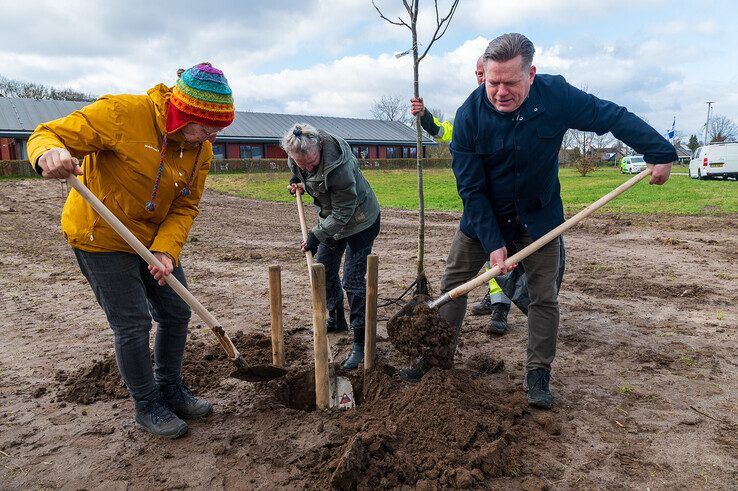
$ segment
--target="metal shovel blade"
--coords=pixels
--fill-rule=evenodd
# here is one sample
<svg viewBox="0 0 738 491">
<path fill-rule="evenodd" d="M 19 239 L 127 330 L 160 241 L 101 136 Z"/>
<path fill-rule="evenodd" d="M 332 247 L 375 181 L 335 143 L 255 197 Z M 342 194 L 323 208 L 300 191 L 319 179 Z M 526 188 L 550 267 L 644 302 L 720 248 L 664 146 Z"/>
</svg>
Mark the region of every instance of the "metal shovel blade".
<svg viewBox="0 0 738 491">
<path fill-rule="evenodd" d="M 288 373 L 284 368 L 277 367 L 273 365 L 253 365 L 255 366 L 240 367 L 236 368 L 230 375 L 231 377 L 250 382 L 265 382 L 282 377 Z"/>
<path fill-rule="evenodd" d="M 337 407 L 340 409 L 347 409 L 355 407 L 355 403 L 352 384 L 347 377 L 339 376 L 331 377 L 330 387 L 331 391 L 330 408 Z"/>
</svg>

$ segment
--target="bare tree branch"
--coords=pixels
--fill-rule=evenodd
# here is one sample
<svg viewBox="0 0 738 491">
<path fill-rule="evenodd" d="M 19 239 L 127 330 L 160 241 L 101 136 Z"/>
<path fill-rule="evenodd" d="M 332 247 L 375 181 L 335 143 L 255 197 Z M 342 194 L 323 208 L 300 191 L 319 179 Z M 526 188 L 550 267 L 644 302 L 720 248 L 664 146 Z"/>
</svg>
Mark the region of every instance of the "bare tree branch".
<svg viewBox="0 0 738 491">
<path fill-rule="evenodd" d="M 399 22 L 393 21 L 386 17 L 375 4 L 374 0 L 372 0 L 372 3 L 375 9 L 379 14 L 381 18 L 385 20 L 391 24 L 399 26 L 404 26 L 408 28 L 408 29 L 412 29 L 410 27 L 402 18 L 398 17 Z"/>
<path fill-rule="evenodd" d="M 426 55 L 435 41 L 439 39 L 444 35 L 450 24 L 450 19 L 454 14 L 460 0 L 454 0 L 454 1 L 449 11 L 448 15 L 439 20 L 438 4 L 437 0 L 435 2 L 435 7 L 437 23 L 436 29 L 428 45 L 422 54 L 417 58 L 419 63 Z M 443 30 L 439 33 L 439 32 L 443 26 Z"/>
<path fill-rule="evenodd" d="M 708 130 L 708 142 L 719 142 L 735 140 L 738 135 L 738 129 L 731 119 L 723 115 L 716 115 L 711 117 Z"/>
<path fill-rule="evenodd" d="M 412 119 L 409 113 L 409 106 L 404 101 L 402 97 L 394 95 L 386 95 L 374 101 L 370 111 L 374 118 L 385 121 L 398 121 L 404 124 L 409 124 Z"/>
</svg>

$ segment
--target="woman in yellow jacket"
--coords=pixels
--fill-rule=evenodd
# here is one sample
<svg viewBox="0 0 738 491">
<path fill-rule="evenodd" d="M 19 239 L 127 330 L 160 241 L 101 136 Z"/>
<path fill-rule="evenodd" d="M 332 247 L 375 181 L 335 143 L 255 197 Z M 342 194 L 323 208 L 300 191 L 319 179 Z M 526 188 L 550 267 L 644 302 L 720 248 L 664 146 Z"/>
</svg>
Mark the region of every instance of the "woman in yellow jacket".
<svg viewBox="0 0 738 491">
<path fill-rule="evenodd" d="M 179 418 L 204 417 L 212 411 L 211 403 L 193 395 L 181 381 L 181 367 L 190 316 L 190 308 L 164 281 L 164 275 L 172 274 L 186 286 L 186 282 L 179 256 L 195 217 L 213 155 L 212 144 L 217 133 L 234 120 L 234 108 L 232 94 L 223 73 L 205 62 L 187 70 L 180 70 L 176 86 L 156 85 L 145 95 L 108 95 L 66 117 L 39 125 L 28 141 L 29 157 L 37 172 L 46 178 L 63 179 L 75 173 L 91 190 L 164 265 L 163 269 L 149 267 L 75 190 L 70 192 L 62 213 L 62 232 L 72 247 L 78 262 L 108 320 L 114 334 L 116 359 L 120 373 L 136 405 L 135 423 L 140 427 L 159 436 L 175 438 L 187 432 L 187 424 Z M 154 367 L 150 361 L 149 338 L 152 316 L 158 325 L 154 346 Z M 75 164 L 83 158 L 81 168 Z"/>
</svg>

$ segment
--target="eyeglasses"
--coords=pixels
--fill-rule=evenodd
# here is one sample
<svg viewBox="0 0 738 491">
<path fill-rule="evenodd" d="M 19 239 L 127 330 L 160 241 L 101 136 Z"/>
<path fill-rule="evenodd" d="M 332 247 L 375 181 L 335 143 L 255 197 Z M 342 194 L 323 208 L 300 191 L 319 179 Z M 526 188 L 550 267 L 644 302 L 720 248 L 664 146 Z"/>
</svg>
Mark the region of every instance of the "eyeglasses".
<svg viewBox="0 0 738 491">
<path fill-rule="evenodd" d="M 207 126 L 198 125 L 202 133 L 203 132 L 204 133 L 206 137 L 211 137 L 217 135 L 222 129 L 223 128 L 205 127 Z"/>
</svg>

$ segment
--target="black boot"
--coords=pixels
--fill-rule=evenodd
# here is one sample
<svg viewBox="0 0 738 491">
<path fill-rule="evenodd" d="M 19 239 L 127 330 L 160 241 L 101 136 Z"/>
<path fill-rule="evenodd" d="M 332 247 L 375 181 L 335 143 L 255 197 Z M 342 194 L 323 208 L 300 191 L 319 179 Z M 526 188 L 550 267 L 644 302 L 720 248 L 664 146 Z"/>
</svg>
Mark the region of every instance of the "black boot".
<svg viewBox="0 0 738 491">
<path fill-rule="evenodd" d="M 507 319 L 510 308 L 510 304 L 500 303 L 496 303 L 492 305 L 492 310 L 490 320 L 487 327 L 490 334 L 505 334 L 508 330 L 508 324 Z"/>
<path fill-rule="evenodd" d="M 150 400 L 143 400 L 135 402 L 136 413 L 134 418 L 136 426 L 144 430 L 159 436 L 172 439 L 177 438 L 185 434 L 188 430 L 187 424 L 179 418 L 160 395 Z"/>
<path fill-rule="evenodd" d="M 356 369 L 364 359 L 364 351 L 365 329 L 364 327 L 356 327 L 353 329 L 354 333 L 354 337 L 352 350 L 348 358 L 343 363 L 341 366 L 342 369 L 351 370 Z"/>
<path fill-rule="evenodd" d="M 182 383 L 174 384 L 163 385 L 160 387 L 162 396 L 178 417 L 183 418 L 201 418 L 212 413 L 213 408 L 212 403 L 202 398 L 196 396 Z"/>
<path fill-rule="evenodd" d="M 554 402 L 554 398 L 549 389 L 550 375 L 550 371 L 540 367 L 527 372 L 526 377 L 526 384 L 528 403 L 531 406 L 547 409 L 551 408 Z"/>
<path fill-rule="evenodd" d="M 416 383 L 420 381 L 425 374 L 430 370 L 431 366 L 429 362 L 422 356 L 413 361 L 412 366 L 400 370 L 399 375 L 402 380 L 411 383 Z"/>
<path fill-rule="evenodd" d="M 348 330 L 348 326 L 343 309 L 343 304 L 342 306 L 336 308 L 329 311 L 329 315 L 326 323 L 326 327 L 328 332 L 335 332 L 344 331 Z"/>
<path fill-rule="evenodd" d="M 483 298 L 472 306 L 471 313 L 473 315 L 484 315 L 492 313 L 492 305 L 489 292 L 487 292 Z"/>
</svg>

